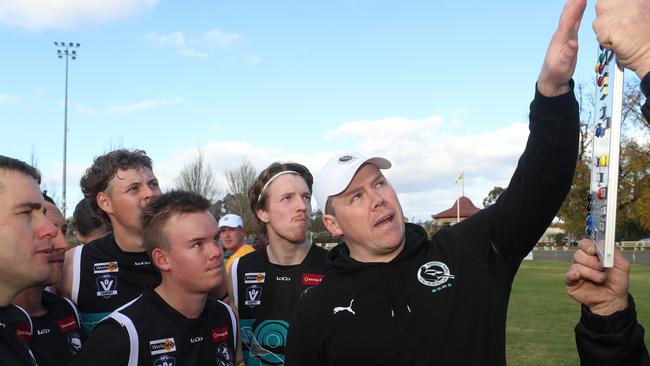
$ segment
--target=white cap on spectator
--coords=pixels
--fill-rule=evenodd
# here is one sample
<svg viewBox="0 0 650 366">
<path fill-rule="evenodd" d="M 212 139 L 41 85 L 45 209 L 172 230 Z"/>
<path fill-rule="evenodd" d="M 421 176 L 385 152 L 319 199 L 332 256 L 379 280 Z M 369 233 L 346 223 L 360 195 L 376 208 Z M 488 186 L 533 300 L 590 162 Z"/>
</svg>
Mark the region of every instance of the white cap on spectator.
<svg viewBox="0 0 650 366">
<path fill-rule="evenodd" d="M 241 217 L 237 215 L 233 214 L 227 214 L 221 218 L 218 223 L 219 230 L 223 227 L 227 227 L 234 228 L 239 227 L 243 228 L 243 221 Z"/>
<path fill-rule="evenodd" d="M 368 163 L 375 165 L 378 169 L 389 169 L 392 165 L 387 159 L 380 157 L 367 158 L 359 153 L 348 153 L 350 152 L 337 155 L 330 159 L 315 178 L 313 186 L 313 193 L 319 208 L 324 214 L 327 201 L 330 196 L 334 196 L 344 191 L 350 183 L 357 171 L 363 164 Z"/>
</svg>

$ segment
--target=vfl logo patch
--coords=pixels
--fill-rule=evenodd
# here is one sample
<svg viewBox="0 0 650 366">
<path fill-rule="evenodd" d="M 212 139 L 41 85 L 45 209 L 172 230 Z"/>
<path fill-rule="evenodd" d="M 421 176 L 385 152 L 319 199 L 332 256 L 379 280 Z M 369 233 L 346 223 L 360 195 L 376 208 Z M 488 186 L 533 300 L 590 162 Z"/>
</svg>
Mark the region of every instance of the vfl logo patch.
<svg viewBox="0 0 650 366">
<path fill-rule="evenodd" d="M 77 319 L 72 315 L 57 321 L 57 323 L 61 331 L 61 332 L 66 333 L 70 331 L 78 329 Z"/>
<path fill-rule="evenodd" d="M 97 295 L 105 298 L 109 298 L 110 296 L 117 295 L 117 277 L 109 274 L 105 274 L 100 276 L 96 278 L 97 290 Z"/>
<path fill-rule="evenodd" d="M 261 287 L 257 285 L 251 285 L 246 288 L 246 296 L 245 305 L 249 306 L 253 306 L 260 305 L 261 303 L 262 287 Z"/>
<path fill-rule="evenodd" d="M 150 347 L 151 355 L 161 354 L 164 353 L 168 353 L 176 351 L 176 347 L 175 342 L 173 337 L 171 338 L 161 339 L 157 340 L 153 340 L 149 342 Z"/>
<path fill-rule="evenodd" d="M 176 365 L 175 360 L 175 358 L 167 355 L 164 355 L 153 361 L 155 362 L 152 364 L 155 366 L 174 366 Z"/>
<path fill-rule="evenodd" d="M 324 277 L 324 275 L 318 274 L 303 273 L 302 276 L 302 284 L 308 286 L 312 286 L 320 284 Z"/>
<path fill-rule="evenodd" d="M 219 327 L 221 328 L 216 328 L 211 330 L 211 338 L 214 343 L 216 343 L 223 342 L 228 340 L 229 333 L 227 327 Z"/>
<path fill-rule="evenodd" d="M 244 282 L 246 284 L 264 283 L 265 279 L 265 272 L 258 272 L 256 273 L 245 273 Z"/>
<path fill-rule="evenodd" d="M 118 272 L 119 270 L 118 261 L 114 261 L 112 262 L 94 263 L 94 274 L 110 273 L 114 272 Z"/>
<path fill-rule="evenodd" d="M 450 273 L 450 271 L 447 265 L 441 262 L 437 261 L 431 261 L 423 265 L 418 269 L 417 276 L 418 280 L 424 285 L 432 287 L 436 287 L 444 284 L 451 279 L 455 279 L 454 275 Z"/>
</svg>

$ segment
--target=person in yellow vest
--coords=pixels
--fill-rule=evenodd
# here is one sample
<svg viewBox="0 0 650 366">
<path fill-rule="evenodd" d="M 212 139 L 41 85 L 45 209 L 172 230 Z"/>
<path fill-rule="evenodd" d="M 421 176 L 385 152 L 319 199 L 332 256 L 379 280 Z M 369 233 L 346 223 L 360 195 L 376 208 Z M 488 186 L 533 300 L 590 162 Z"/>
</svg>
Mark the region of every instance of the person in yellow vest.
<svg viewBox="0 0 650 366">
<path fill-rule="evenodd" d="M 250 245 L 244 243 L 243 221 L 241 217 L 234 214 L 227 214 L 220 219 L 218 223 L 219 229 L 219 237 L 224 249 L 225 255 L 226 272 L 230 272 L 231 267 L 234 260 L 247 254 L 254 251 L 254 248 Z"/>
</svg>

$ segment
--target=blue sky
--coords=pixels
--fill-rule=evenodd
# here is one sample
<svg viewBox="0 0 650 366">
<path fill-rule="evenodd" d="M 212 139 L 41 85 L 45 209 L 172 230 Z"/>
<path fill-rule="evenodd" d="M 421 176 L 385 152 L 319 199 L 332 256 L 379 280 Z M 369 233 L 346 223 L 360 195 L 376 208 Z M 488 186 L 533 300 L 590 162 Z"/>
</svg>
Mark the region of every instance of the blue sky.
<svg viewBox="0 0 650 366">
<path fill-rule="evenodd" d="M 0 80 L 0 153 L 28 161 L 34 155 L 48 189 L 61 198 L 63 149 L 64 61 L 57 58 L 53 41 L 80 42 L 79 58 L 70 63 L 68 125 L 68 214 L 81 197 L 77 182 L 94 157 L 116 147 L 145 149 L 155 162 L 154 170 L 167 190 L 184 164 L 191 162 L 200 146 L 220 178 L 223 193 L 227 190 L 221 174 L 247 160 L 260 169 L 278 159 L 305 163 L 315 174 L 335 151 L 355 150 L 388 158 L 395 164 L 387 175 L 399 193 L 408 219 L 422 220 L 451 206 L 459 189 L 454 183 L 460 171 L 465 170 L 465 193 L 478 206 L 492 187 L 506 185 L 525 143 L 528 107 L 547 46 L 564 3 L 556 0 L 505 1 L 493 2 L 331 0 L 326 2 L 272 1 L 40 0 L 0 0 L 0 36 L 3 41 Z M 591 28 L 594 12 L 590 2 L 580 31 L 580 56 L 575 80 L 587 84 L 592 80 L 597 45 Z"/>
</svg>

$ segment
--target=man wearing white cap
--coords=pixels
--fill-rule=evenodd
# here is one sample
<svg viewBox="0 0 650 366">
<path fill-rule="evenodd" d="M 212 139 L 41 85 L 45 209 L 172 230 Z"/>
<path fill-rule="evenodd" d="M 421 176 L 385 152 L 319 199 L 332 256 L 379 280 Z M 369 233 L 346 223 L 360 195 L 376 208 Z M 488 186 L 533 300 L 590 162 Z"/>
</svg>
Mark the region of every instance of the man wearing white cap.
<svg viewBox="0 0 650 366">
<path fill-rule="evenodd" d="M 247 254 L 254 251 L 254 248 L 250 245 L 244 243 L 243 225 L 243 221 L 240 216 L 233 214 L 227 214 L 218 221 L 219 231 L 219 237 L 224 249 L 224 255 L 227 272 L 230 272 L 231 267 L 234 260 Z"/>
<path fill-rule="evenodd" d="M 584 0 L 569 0 L 548 50 L 536 87 L 535 98 L 530 107 L 530 138 L 508 187 L 494 204 L 458 224 L 441 229 L 430 240 L 421 226 L 406 223 L 397 195 L 380 170 L 390 168 L 391 162 L 382 158 L 368 158 L 356 153 L 341 154 L 329 160 L 314 181 L 314 193 L 326 227 L 333 235 L 344 237 L 345 242 L 332 249 L 328 255 L 329 273 L 321 283 L 302 298 L 291 321 L 286 352 L 286 365 L 505 365 L 505 330 L 508 301 L 513 279 L 521 261 L 531 249 L 551 222 L 570 188 L 576 162 L 579 126 L 579 114 L 571 80 L 577 56 L 577 30 L 586 4 Z"/>
</svg>

